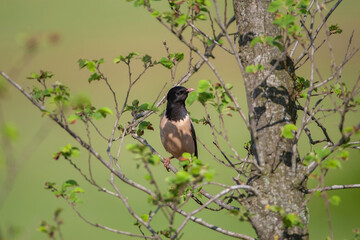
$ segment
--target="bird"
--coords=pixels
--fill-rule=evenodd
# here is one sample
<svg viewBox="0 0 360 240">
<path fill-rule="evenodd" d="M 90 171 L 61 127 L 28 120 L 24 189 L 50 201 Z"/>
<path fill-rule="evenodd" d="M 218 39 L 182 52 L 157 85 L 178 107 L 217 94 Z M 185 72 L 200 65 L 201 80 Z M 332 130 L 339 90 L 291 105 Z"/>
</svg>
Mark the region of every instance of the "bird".
<svg viewBox="0 0 360 240">
<path fill-rule="evenodd" d="M 197 148 L 196 135 L 191 119 L 187 111 L 185 106 L 185 102 L 190 92 L 195 90 L 191 88 L 186 88 L 182 86 L 175 86 L 168 91 L 167 98 L 167 104 L 166 109 L 163 114 L 160 120 L 160 133 L 161 141 L 166 151 L 170 153 L 172 156 L 164 160 L 164 165 L 169 172 L 169 166 L 171 158 L 176 158 L 181 161 L 189 160 L 181 155 L 186 152 L 192 154 L 198 157 L 198 152 Z"/>
</svg>

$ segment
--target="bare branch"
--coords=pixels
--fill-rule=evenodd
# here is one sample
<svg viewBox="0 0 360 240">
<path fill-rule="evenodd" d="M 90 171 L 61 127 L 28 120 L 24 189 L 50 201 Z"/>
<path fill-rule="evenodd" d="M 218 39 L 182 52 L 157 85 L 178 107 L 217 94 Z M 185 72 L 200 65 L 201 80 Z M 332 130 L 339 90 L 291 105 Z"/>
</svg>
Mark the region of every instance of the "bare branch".
<svg viewBox="0 0 360 240">
<path fill-rule="evenodd" d="M 121 199 L 128 211 L 132 216 L 134 218 L 140 223 L 146 227 L 153 235 L 156 239 L 161 239 L 156 232 L 150 225 L 148 222 L 146 222 L 140 217 L 136 214 L 130 206 L 127 200 L 121 193 L 117 187 L 112 181 L 111 184 L 116 191 L 117 193 L 117 197 Z"/>
<path fill-rule="evenodd" d="M 341 138 L 335 145 L 330 148 L 331 149 L 331 153 L 334 152 L 337 148 L 338 147 L 344 143 L 344 142 L 354 133 L 350 132 L 341 137 Z M 318 165 L 318 163 L 314 161 L 310 163 L 307 169 L 307 172 L 304 177 L 305 178 L 311 174 L 316 168 Z M 360 129 L 360 123 L 359 123 L 355 126 L 353 127 L 356 129 Z M 322 161 L 326 158 L 322 159 L 320 160 Z"/>
<path fill-rule="evenodd" d="M 177 230 L 176 234 L 178 235 L 183 228 L 185 227 L 186 223 L 190 220 L 191 216 L 192 216 L 198 213 L 213 202 L 214 202 L 221 197 L 225 195 L 231 191 L 239 189 L 242 189 L 250 191 L 258 195 L 258 192 L 253 187 L 246 185 L 234 185 L 236 186 L 232 186 L 222 191 L 216 195 L 209 199 L 209 201 L 208 201 L 200 207 L 193 211 L 187 214 L 186 218 L 185 219 L 182 223 Z"/>
<path fill-rule="evenodd" d="M 188 22 L 189 25 L 196 31 L 204 36 L 212 42 L 214 43 L 221 48 L 232 55 L 234 55 L 234 53 L 230 50 L 228 49 L 217 41 L 218 40 L 214 39 L 206 34 L 206 33 L 202 31 L 193 24 L 194 23 Z"/>
<path fill-rule="evenodd" d="M 336 4 L 332 7 L 324 18 L 320 25 L 319 25 L 317 29 L 312 37 L 312 41 L 314 41 L 317 37 L 320 31 L 328 19 L 335 10 L 339 5 L 342 1 L 343 0 L 338 0 Z M 297 65 L 306 54 L 307 56 L 307 50 L 309 50 L 312 45 L 312 43 L 309 44 L 309 45 L 303 53 L 294 61 L 294 65 Z"/>
<path fill-rule="evenodd" d="M 76 209 L 75 205 L 71 204 L 67 199 L 65 199 L 72 208 L 81 219 L 85 222 L 92 226 L 106 230 L 112 232 L 119 234 L 125 235 L 133 237 L 137 237 L 147 239 L 160 239 L 155 236 L 147 236 L 135 234 L 128 232 L 115 229 L 109 227 L 96 223 L 91 222 L 87 219 Z"/>
<path fill-rule="evenodd" d="M 253 238 L 244 234 L 236 233 L 222 228 L 209 223 L 200 218 L 199 218 L 192 216 L 190 218 L 191 222 L 192 221 L 210 229 L 223 234 L 236 238 L 240 239 L 249 240 L 255 240 L 255 238 Z M 180 209 L 176 209 L 177 212 L 185 217 L 188 216 L 188 213 Z"/>
<path fill-rule="evenodd" d="M 347 189 L 360 188 L 360 184 L 352 184 L 350 185 L 336 185 L 320 188 L 309 189 L 305 191 L 305 193 L 320 192 L 335 190 Z"/>
</svg>

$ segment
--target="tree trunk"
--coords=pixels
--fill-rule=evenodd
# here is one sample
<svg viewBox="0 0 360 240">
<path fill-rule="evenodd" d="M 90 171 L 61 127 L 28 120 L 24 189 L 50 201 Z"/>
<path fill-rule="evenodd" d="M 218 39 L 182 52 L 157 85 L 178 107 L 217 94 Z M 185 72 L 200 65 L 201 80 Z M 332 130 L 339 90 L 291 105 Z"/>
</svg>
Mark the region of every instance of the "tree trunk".
<svg viewBox="0 0 360 240">
<path fill-rule="evenodd" d="M 253 169 L 249 184 L 259 191 L 259 195 L 250 197 L 245 204 L 250 213 L 250 221 L 260 239 L 308 239 L 308 232 L 307 228 L 308 220 L 307 208 L 304 204 L 305 195 L 303 191 L 303 183 L 299 182 L 305 171 L 303 165 L 292 162 L 294 140 L 281 137 L 281 128 L 287 124 L 296 122 L 296 113 L 295 102 L 296 94 L 295 89 L 294 72 L 291 60 L 276 47 L 267 45 L 257 44 L 251 48 L 250 44 L 253 38 L 259 36 L 268 36 L 275 37 L 280 35 L 280 28 L 272 24 L 275 15 L 267 11 L 271 0 L 234 0 L 234 10 L 236 18 L 239 36 L 239 56 L 244 66 L 261 64 L 265 69 L 254 74 L 245 74 L 244 79 L 247 96 L 251 129 L 252 145 L 254 157 L 259 166 Z M 293 214 L 299 217 L 301 223 L 293 227 L 285 224 L 287 214 Z M 272 211 L 270 206 L 277 206 L 282 210 Z"/>
</svg>

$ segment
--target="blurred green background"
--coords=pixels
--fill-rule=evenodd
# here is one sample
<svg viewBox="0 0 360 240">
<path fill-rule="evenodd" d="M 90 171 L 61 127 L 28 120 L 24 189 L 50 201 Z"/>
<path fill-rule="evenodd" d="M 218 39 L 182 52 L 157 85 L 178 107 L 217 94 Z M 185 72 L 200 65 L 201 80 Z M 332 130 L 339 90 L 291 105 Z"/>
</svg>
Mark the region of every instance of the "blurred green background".
<svg viewBox="0 0 360 240">
<path fill-rule="evenodd" d="M 54 79 L 70 86 L 72 93 L 85 94 L 91 98 L 94 105 L 98 107 L 106 106 L 113 107 L 112 97 L 105 85 L 97 82 L 89 85 L 87 81 L 88 71 L 79 71 L 77 62 L 79 58 L 97 59 L 105 58 L 103 69 L 121 100 L 124 96 L 128 83 L 126 67 L 112 64 L 113 58 L 134 51 L 150 55 L 157 59 L 166 55 L 162 42 L 166 40 L 171 52 L 187 51 L 173 36 L 142 8 L 134 8 L 132 4 L 121 0 L 96 1 L 92 0 L 63 1 L 43 0 L 0 0 L 0 69 L 6 72 L 24 87 L 32 87 L 34 83 L 25 78 L 32 72 L 47 70 L 55 74 Z M 61 207 L 65 210 L 62 215 L 64 223 L 62 229 L 65 239 L 129 239 L 127 237 L 92 227 L 83 222 L 62 199 L 55 198 L 51 192 L 44 190 L 44 182 L 49 181 L 61 183 L 69 179 L 76 179 L 87 192 L 81 196 L 84 202 L 78 206 L 79 211 L 92 222 L 123 230 L 139 233 L 132 219 L 120 201 L 95 190 L 65 161 L 54 161 L 51 155 L 69 143 L 80 147 L 75 141 L 47 118 L 43 118 L 38 110 L 17 91 L 9 85 L 8 90 L 0 97 L 2 118 L 17 125 L 19 132 L 19 137 L 12 147 L 18 170 L 12 173 L 15 180 L 0 207 L 0 230 L 5 239 L 48 239 L 45 235 L 36 230 L 43 219 L 52 223 L 54 209 Z M 353 236 L 352 229 L 360 226 L 360 190 L 355 189 L 328 193 L 339 195 L 342 201 L 339 207 L 330 206 L 331 217 L 336 239 L 349 239 Z M 328 23 L 338 23 L 343 30 L 343 35 L 331 38 L 337 59 L 342 59 L 351 31 L 356 30 L 353 41 L 355 46 L 360 46 L 360 17 L 358 13 L 360 6 L 360 1 L 352 0 L 343 2 Z M 131 93 L 130 100 L 138 99 L 142 102 L 152 102 L 158 95 L 161 88 L 167 81 L 166 92 L 170 87 L 170 73 L 159 66 L 148 71 Z M 225 81 L 234 84 L 233 90 L 245 110 L 246 105 L 242 82 L 239 76 L 239 72 L 232 58 L 216 49 L 214 63 Z M 360 183 L 360 166 L 358 153 L 351 150 L 350 161 L 344 162 L 342 169 L 330 172 L 326 181 L 326 185 Z M 310 201 L 310 239 L 325 239 L 329 232 L 323 199 L 315 197 Z M 225 212 L 198 214 L 206 221 L 233 231 L 254 235 L 248 224 L 240 222 Z M 139 216 L 155 208 L 146 202 L 148 197 L 122 184 L 118 184 Z M 231 131 L 231 139 L 240 153 L 245 154 L 242 145 L 250 139 L 239 117 L 235 116 L 227 120 Z M 231 239 L 213 231 L 190 222 L 185 229 L 184 239 Z M 132 156 L 124 148 L 121 154 L 121 165 L 129 178 L 136 178 L 139 183 L 146 184 L 142 176 L 146 173 L 142 169 L 138 170 Z M 200 157 L 216 169 L 216 180 L 231 184 L 230 172 L 217 167 L 217 164 L 200 145 Z M 155 127 L 155 131 L 146 133 L 146 138 L 163 156 L 167 155 L 161 145 L 158 128 L 159 115 L 153 115 L 150 119 Z M 360 59 L 357 55 L 343 70 L 343 79 L 351 86 L 358 76 Z M 109 188 L 108 173 L 93 159 L 94 174 L 98 182 Z M 185 86 L 195 87 L 200 79 L 215 79 L 205 65 Z M 197 134 L 208 146 L 212 146 L 210 129 L 197 124 Z M 328 71 L 330 59 L 326 47 L 318 61 L 322 70 Z M 166 188 L 165 178 L 170 175 L 161 166 L 154 169 L 158 181 Z M 4 188 L 6 173 L 4 151 L 0 160 L 0 186 Z M 99 128 L 109 136 L 113 118 L 109 118 L 98 122 Z M 200 105 L 195 104 L 188 109 L 197 119 L 205 115 Z M 86 151 L 81 151 L 80 157 L 74 161 L 86 171 L 87 155 Z M 105 156 L 106 143 L 99 140 L 93 140 L 101 153 Z M 359 122 L 359 113 L 354 113 L 348 120 L 347 125 Z M 328 126 L 335 129 L 337 117 L 327 119 Z M 177 79 L 186 72 L 186 63 L 178 69 Z M 132 70 L 135 76 L 139 73 L 141 67 L 137 66 Z M 309 145 L 303 141 L 302 147 L 309 152 Z M 32 52 L 25 51 L 35 44 L 37 48 Z M 161 226 L 162 220 L 155 220 L 155 227 Z M 77 126 L 78 130 L 84 135 L 84 127 Z M 99 137 L 93 132 L 93 139 Z M 183 217 L 177 217 L 178 224 Z M 132 142 L 129 138 L 124 145 Z M 220 189 L 212 189 L 213 194 Z M 309 74 L 303 69 L 303 75 Z"/>
</svg>

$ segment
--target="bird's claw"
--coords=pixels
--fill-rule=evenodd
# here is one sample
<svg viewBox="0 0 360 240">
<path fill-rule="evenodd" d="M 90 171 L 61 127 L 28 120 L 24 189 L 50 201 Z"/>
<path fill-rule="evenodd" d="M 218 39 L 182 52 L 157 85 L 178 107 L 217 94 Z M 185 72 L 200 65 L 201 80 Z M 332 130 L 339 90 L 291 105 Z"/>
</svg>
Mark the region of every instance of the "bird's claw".
<svg viewBox="0 0 360 240">
<path fill-rule="evenodd" d="M 164 164 L 165 167 L 168 172 L 170 171 L 170 166 L 169 168 L 170 162 L 170 161 L 172 158 L 173 157 L 168 157 L 170 158 L 165 159 Z"/>
</svg>

